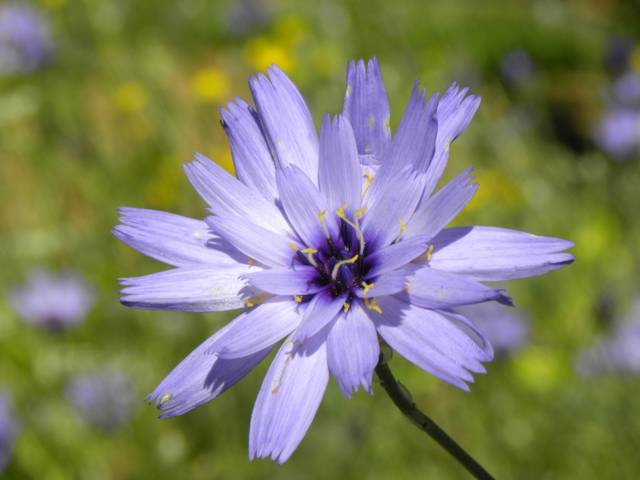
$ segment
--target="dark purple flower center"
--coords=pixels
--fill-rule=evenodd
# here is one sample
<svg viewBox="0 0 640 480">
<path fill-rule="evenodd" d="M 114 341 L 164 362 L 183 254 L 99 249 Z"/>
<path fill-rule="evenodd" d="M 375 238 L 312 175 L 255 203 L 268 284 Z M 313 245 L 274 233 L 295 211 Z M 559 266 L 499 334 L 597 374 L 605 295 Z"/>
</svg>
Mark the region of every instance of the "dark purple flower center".
<svg viewBox="0 0 640 480">
<path fill-rule="evenodd" d="M 333 238 L 328 234 L 318 243 L 317 249 L 313 248 L 302 249 L 297 251 L 297 258 L 302 264 L 314 267 L 318 275 L 311 281 L 314 286 L 326 287 L 333 297 L 337 297 L 346 293 L 350 293 L 355 289 L 363 287 L 366 283 L 364 279 L 373 266 L 366 256 L 371 252 L 371 245 L 365 241 L 358 221 L 353 221 L 341 216 L 338 238 Z M 351 299 L 350 294 L 347 301 Z"/>
</svg>

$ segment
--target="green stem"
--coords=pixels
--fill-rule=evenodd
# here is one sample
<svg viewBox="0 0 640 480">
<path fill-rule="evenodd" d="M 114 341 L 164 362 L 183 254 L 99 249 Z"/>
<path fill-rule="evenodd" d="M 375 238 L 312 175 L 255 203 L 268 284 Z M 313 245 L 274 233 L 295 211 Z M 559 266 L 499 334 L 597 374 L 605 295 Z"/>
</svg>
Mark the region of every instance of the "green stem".
<svg viewBox="0 0 640 480">
<path fill-rule="evenodd" d="M 494 477 L 490 474 L 443 430 L 432 420 L 418 409 L 412 399 L 408 391 L 396 380 L 385 359 L 381 356 L 375 370 L 376 374 L 379 379 L 381 384 L 393 402 L 398 408 L 413 424 L 426 433 L 451 455 L 475 478 L 481 480 L 494 480 Z"/>
</svg>

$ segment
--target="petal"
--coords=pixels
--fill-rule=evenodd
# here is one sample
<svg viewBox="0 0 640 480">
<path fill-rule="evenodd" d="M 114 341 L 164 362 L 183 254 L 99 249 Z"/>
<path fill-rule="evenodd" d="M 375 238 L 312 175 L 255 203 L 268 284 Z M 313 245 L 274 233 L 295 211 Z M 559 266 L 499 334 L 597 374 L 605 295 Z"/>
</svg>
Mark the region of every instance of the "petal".
<svg viewBox="0 0 640 480">
<path fill-rule="evenodd" d="M 366 238 L 375 244 L 376 248 L 382 248 L 398 238 L 403 231 L 403 227 L 410 219 L 414 213 L 424 190 L 425 175 L 409 169 L 405 169 L 374 194 L 367 196 L 366 201 L 368 208 L 364 215 L 362 226 Z M 377 180 L 372 183 L 373 188 Z"/>
<path fill-rule="evenodd" d="M 408 165 L 423 173 L 430 164 L 434 151 L 439 128 L 436 114 L 440 98 L 437 94 L 427 98 L 426 89 L 420 90 L 418 82 L 416 82 L 404 114 L 387 152 L 386 152 L 382 169 L 396 170 Z"/>
<path fill-rule="evenodd" d="M 240 380 L 268 355 L 273 345 L 259 352 L 244 358 L 230 359 L 221 359 L 214 355 L 206 353 L 214 342 L 228 331 L 230 324 L 218 331 L 189 354 L 179 365 L 174 368 L 147 398 L 150 403 L 155 400 L 157 408 L 162 411 L 161 418 L 168 418 L 181 415 L 217 397 Z"/>
<path fill-rule="evenodd" d="M 409 279 L 417 267 L 413 265 L 409 265 L 390 272 L 384 273 L 377 277 L 374 282 L 368 283 L 367 293 L 365 294 L 365 288 L 360 288 L 354 291 L 355 295 L 361 298 L 371 298 L 399 293 L 405 289 Z"/>
<path fill-rule="evenodd" d="M 332 321 L 338 314 L 343 307 L 347 297 L 346 293 L 333 299 L 331 294 L 327 292 L 322 292 L 315 295 L 309 303 L 302 320 L 300 324 L 292 336 L 293 341 L 303 343 L 312 337 Z"/>
<path fill-rule="evenodd" d="M 251 91 L 267 137 L 280 167 L 291 165 L 299 166 L 315 183 L 317 179 L 318 167 L 318 139 L 311 115 L 302 96 L 295 86 L 281 69 L 274 65 L 267 70 L 268 77 L 262 74 L 252 77 L 249 81 L 249 86 Z"/>
<path fill-rule="evenodd" d="M 329 375 L 327 365 L 325 337 L 319 335 L 312 340 L 309 350 L 302 352 L 298 350 L 294 343 L 285 341 L 272 363 L 266 375 L 256 401 L 251 418 L 249 446 L 250 459 L 269 457 L 282 463 L 287 460 L 300 443 L 311 423 L 319 406 L 327 386 Z"/>
<path fill-rule="evenodd" d="M 384 297 L 379 303 L 382 314 L 369 310 L 369 315 L 376 325 L 378 332 L 389 345 L 402 356 L 427 372 L 463 390 L 468 390 L 467 382 L 472 382 L 473 378 L 469 371 L 481 373 L 485 371 L 480 362 L 486 361 L 488 357 L 484 348 L 480 346 L 467 334 L 466 330 L 459 327 L 457 322 L 450 320 L 440 313 L 418 307 L 391 297 Z"/>
<path fill-rule="evenodd" d="M 325 221 L 330 233 L 335 238 L 338 233 L 338 224 L 334 215 L 326 215 L 321 212 L 327 212 L 327 205 L 325 200 L 311 181 L 299 168 L 293 166 L 277 170 L 276 178 L 282 206 L 289 221 L 301 239 L 307 247 L 315 247 L 323 243 L 326 236 L 323 230 L 321 218 Z"/>
<path fill-rule="evenodd" d="M 322 193 L 327 200 L 328 206 L 332 212 L 345 204 L 353 210 L 360 208 L 361 178 L 360 165 L 353 131 L 347 118 L 339 115 L 332 121 L 328 115 L 324 119 L 321 130 L 320 141 L 319 187 Z"/>
<path fill-rule="evenodd" d="M 275 165 L 265 138 L 259 124 L 259 119 L 256 111 L 249 105 L 241 99 L 236 99 L 236 103 L 229 103 L 226 109 L 221 109 L 222 125 L 227 135 L 234 162 L 236 175 L 240 181 L 252 190 L 259 193 L 270 202 L 274 201 L 277 195 L 275 179 Z"/>
<path fill-rule="evenodd" d="M 424 308 L 440 309 L 491 301 L 495 301 L 508 305 L 513 305 L 511 300 L 502 289 L 494 289 L 458 275 L 437 270 L 433 268 L 425 267 L 416 271 L 407 283 L 406 296 L 410 302 Z"/>
<path fill-rule="evenodd" d="M 256 307 L 250 311 L 239 316 L 232 322 L 226 333 L 210 346 L 209 353 L 215 353 L 221 358 L 243 358 L 257 353 L 274 344 L 292 332 L 300 322 L 302 315 L 299 311 L 299 304 L 291 300 L 280 299 L 274 299 Z"/>
<path fill-rule="evenodd" d="M 427 251 L 428 243 L 424 237 L 414 237 L 385 247 L 375 252 L 368 256 L 366 261 L 370 269 L 366 274 L 366 280 L 374 279 L 378 276 L 404 266 Z"/>
<path fill-rule="evenodd" d="M 470 174 L 471 168 L 469 168 L 452 180 L 432 197 L 423 200 L 413 216 L 407 226 L 407 237 L 411 237 L 415 235 L 420 235 L 430 239 L 439 233 L 464 207 L 474 195 L 479 185 L 469 183 L 471 179 Z"/>
<path fill-rule="evenodd" d="M 120 279 L 123 286 L 121 301 L 124 305 L 137 308 L 199 312 L 222 311 L 236 309 L 244 306 L 243 300 L 249 296 L 251 292 L 242 276 L 259 270 L 259 267 L 254 267 L 247 265 L 239 264 L 235 266 L 214 267 L 208 266 L 201 266 L 183 267 L 139 277 Z"/>
<path fill-rule="evenodd" d="M 404 115 L 398 129 L 384 156 L 384 160 L 368 190 L 365 200 L 367 204 L 375 204 L 377 199 L 387 197 L 395 198 L 406 182 L 417 175 L 420 180 L 418 192 L 412 193 L 415 198 L 416 205 L 420 199 L 426 183 L 426 173 L 433 156 L 438 128 L 436 113 L 439 97 L 435 95 L 426 100 L 426 90 L 420 90 L 416 82 Z M 412 209 L 409 213 L 414 214 Z M 404 222 L 409 219 L 403 218 Z"/>
<path fill-rule="evenodd" d="M 183 166 L 191 183 L 201 196 L 209 205 L 215 214 L 229 213 L 237 216 L 263 228 L 274 232 L 286 234 L 292 232 L 281 213 L 276 206 L 246 186 L 215 163 L 200 154 L 195 154 L 196 160 Z"/>
<path fill-rule="evenodd" d="M 472 279 L 484 281 L 498 281 L 538 275 L 557 269 L 573 262 L 574 256 L 561 252 L 574 244 L 565 240 L 549 237 L 543 237 L 523 232 L 501 228 L 476 226 L 445 229 L 433 239 L 434 250 L 430 265 L 434 268 L 460 274 Z"/>
<path fill-rule="evenodd" d="M 363 59 L 356 62 L 352 61 L 349 65 L 347 71 L 347 88 L 344 99 L 343 114 L 350 122 L 353 127 L 359 153 L 366 159 L 366 163 L 380 163 L 382 157 L 391 137 L 389 124 L 390 118 L 389 104 L 377 58 L 373 58 L 368 61 L 366 68 Z"/>
<path fill-rule="evenodd" d="M 246 262 L 247 257 L 221 238 L 211 233 L 205 222 L 161 211 L 124 207 L 119 209 L 121 225 L 116 226 L 113 231 L 116 237 L 131 247 L 152 258 L 174 266 L 184 266 L 202 264 L 222 266 Z"/>
<path fill-rule="evenodd" d="M 316 293 L 325 287 L 317 286 L 314 281 L 318 275 L 316 269 L 312 267 L 301 265 L 297 265 L 291 268 L 277 267 L 253 273 L 246 277 L 250 285 L 259 290 L 273 294 L 280 295 L 304 295 Z"/>
<path fill-rule="evenodd" d="M 366 391 L 371 392 L 371 384 L 373 371 L 378 361 L 379 353 L 379 345 L 376 330 L 374 325 L 358 301 L 353 301 L 351 307 L 345 315 L 340 315 L 332 327 L 327 339 L 327 352 L 328 366 L 331 373 L 336 379 L 341 391 L 346 398 L 351 398 L 352 392 L 356 391 L 361 384 Z"/>
<path fill-rule="evenodd" d="M 439 181 L 448 161 L 450 145 L 467 127 L 476 113 L 481 101 L 479 97 L 473 95 L 465 96 L 469 89 L 461 88 L 454 82 L 442 97 L 439 103 L 437 112 L 438 132 L 434 157 L 428 169 L 428 179 L 425 191 L 425 196 L 430 196 Z"/>
<path fill-rule="evenodd" d="M 291 238 L 246 222 L 244 219 L 232 214 L 220 214 L 206 218 L 206 223 L 219 235 L 246 255 L 265 265 L 272 266 L 289 266 L 292 262 L 294 253 L 289 244 L 293 242 Z"/>
</svg>

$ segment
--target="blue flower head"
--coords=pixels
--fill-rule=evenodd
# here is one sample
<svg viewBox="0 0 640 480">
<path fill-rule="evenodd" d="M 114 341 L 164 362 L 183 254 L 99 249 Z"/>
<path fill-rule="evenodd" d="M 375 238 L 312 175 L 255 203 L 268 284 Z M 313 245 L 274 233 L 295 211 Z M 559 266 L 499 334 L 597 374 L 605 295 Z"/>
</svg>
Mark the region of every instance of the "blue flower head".
<svg viewBox="0 0 640 480">
<path fill-rule="evenodd" d="M 51 331 L 59 331 L 71 328 L 82 322 L 93 305 L 95 300 L 95 293 L 93 289 L 79 274 L 70 271 L 59 274 L 43 269 L 36 269 L 30 273 L 25 284 L 14 288 L 10 295 L 10 301 L 15 311 L 22 317 L 24 321 L 36 327 Z"/>
<path fill-rule="evenodd" d="M 89 373 L 85 373 L 75 376 L 67 387 L 67 397 L 81 418 L 92 425 L 103 430 L 113 430 L 120 426 L 128 420 L 132 412 L 134 391 L 132 383 L 123 372 L 111 370 L 106 370 Z"/>
<path fill-rule="evenodd" d="M 493 359 L 492 347 L 466 317 L 454 311 L 457 306 L 493 301 L 510 305 L 506 292 L 480 283 L 537 275 L 556 269 L 574 260 L 565 250 L 571 242 L 493 227 L 445 227 L 477 191 L 467 169 L 436 193 L 436 186 L 447 163 L 451 143 L 467 127 L 481 100 L 454 84 L 442 95 L 429 95 L 416 84 L 396 133 L 391 134 L 389 105 L 377 60 L 351 62 L 342 114 L 324 117 L 319 137 L 303 97 L 282 70 L 275 66 L 249 80 L 255 108 L 239 99 L 220 112 L 235 163 L 236 178 L 201 155 L 185 167 L 189 180 L 208 204 L 211 215 L 203 221 L 151 210 L 124 208 L 114 234 L 131 247 L 177 268 L 155 274 L 122 280 L 122 303 L 131 307 L 206 312 L 245 308 L 243 312 L 192 352 L 160 384 L 150 396 L 166 417 L 180 415 L 214 398 L 237 382 L 277 347 L 277 353 L 264 379 L 251 419 L 249 447 L 251 457 L 270 457 L 284 463 L 298 446 L 313 419 L 331 375 L 347 398 L 360 387 L 371 392 L 373 371 L 379 357 L 379 339 L 425 371 L 466 391 L 474 373 L 485 372 L 481 363 Z"/>
<path fill-rule="evenodd" d="M 0 74 L 25 73 L 41 67 L 51 60 L 53 52 L 53 41 L 47 24 L 42 16 L 35 10 L 25 5 L 8 3 L 0 6 Z"/>
</svg>

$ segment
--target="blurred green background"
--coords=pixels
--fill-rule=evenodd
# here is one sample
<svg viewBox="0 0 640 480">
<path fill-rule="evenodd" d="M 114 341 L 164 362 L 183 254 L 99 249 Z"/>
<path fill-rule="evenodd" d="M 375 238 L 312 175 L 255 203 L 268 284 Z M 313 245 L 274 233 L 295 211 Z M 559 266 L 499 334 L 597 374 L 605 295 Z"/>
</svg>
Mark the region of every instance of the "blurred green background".
<svg viewBox="0 0 640 480">
<path fill-rule="evenodd" d="M 32 3 L 49 22 L 56 48 L 51 63 L 34 72 L 0 76 L 0 387 L 11 391 L 21 429 L 6 478 L 66 479 L 185 478 L 201 479 L 270 478 L 303 479 L 328 478 L 466 478 L 465 473 L 437 445 L 403 419 L 378 385 L 373 397 L 361 392 L 348 402 L 331 383 L 314 423 L 296 453 L 283 467 L 269 461 L 247 462 L 248 419 L 267 363 L 218 399 L 178 419 L 162 420 L 142 400 L 177 362 L 233 315 L 132 311 L 119 304 L 117 278 L 153 272 L 166 268 L 117 242 L 111 233 L 118 205 L 161 209 L 195 217 L 205 217 L 205 207 L 182 173 L 181 166 L 196 150 L 233 169 L 217 109 L 234 96 L 249 98 L 246 77 L 276 62 L 302 90 L 317 121 L 323 113 L 341 111 L 346 63 L 352 58 L 378 56 L 392 106 L 392 125 L 397 125 L 415 79 L 441 92 L 455 79 L 484 99 L 475 120 L 453 147 L 447 178 L 473 165 L 481 190 L 455 223 L 496 225 L 575 240 L 576 264 L 543 277 L 512 282 L 509 288 L 518 307 L 532 321 L 528 344 L 512 356 L 490 364 L 468 394 L 435 380 L 396 356 L 391 364 L 418 404 L 499 478 L 636 478 L 640 470 L 640 382 L 631 375 L 579 376 L 574 365 L 581 350 L 596 343 L 629 308 L 638 289 L 640 226 L 638 219 L 640 168 L 637 155 L 618 161 L 597 148 L 591 136 L 608 105 L 604 92 L 615 78 L 604 59 L 613 38 L 638 36 L 638 2 L 594 0 L 516 2 L 335 0 L 304 3 L 292 0 L 248 1 L 207 1 L 43 0 Z M 98 300 L 85 323 L 57 336 L 26 325 L 10 307 L 6 293 L 39 266 L 80 271 L 98 289 Z M 66 400 L 65 387 L 74 374 L 105 367 L 122 370 L 134 380 L 136 404 L 130 421 L 108 434 L 83 422 Z M 514 50 L 526 52 L 533 67 L 523 78 L 510 78 L 503 59 Z M 640 69 L 640 48 L 631 50 L 627 70 Z"/>
</svg>

